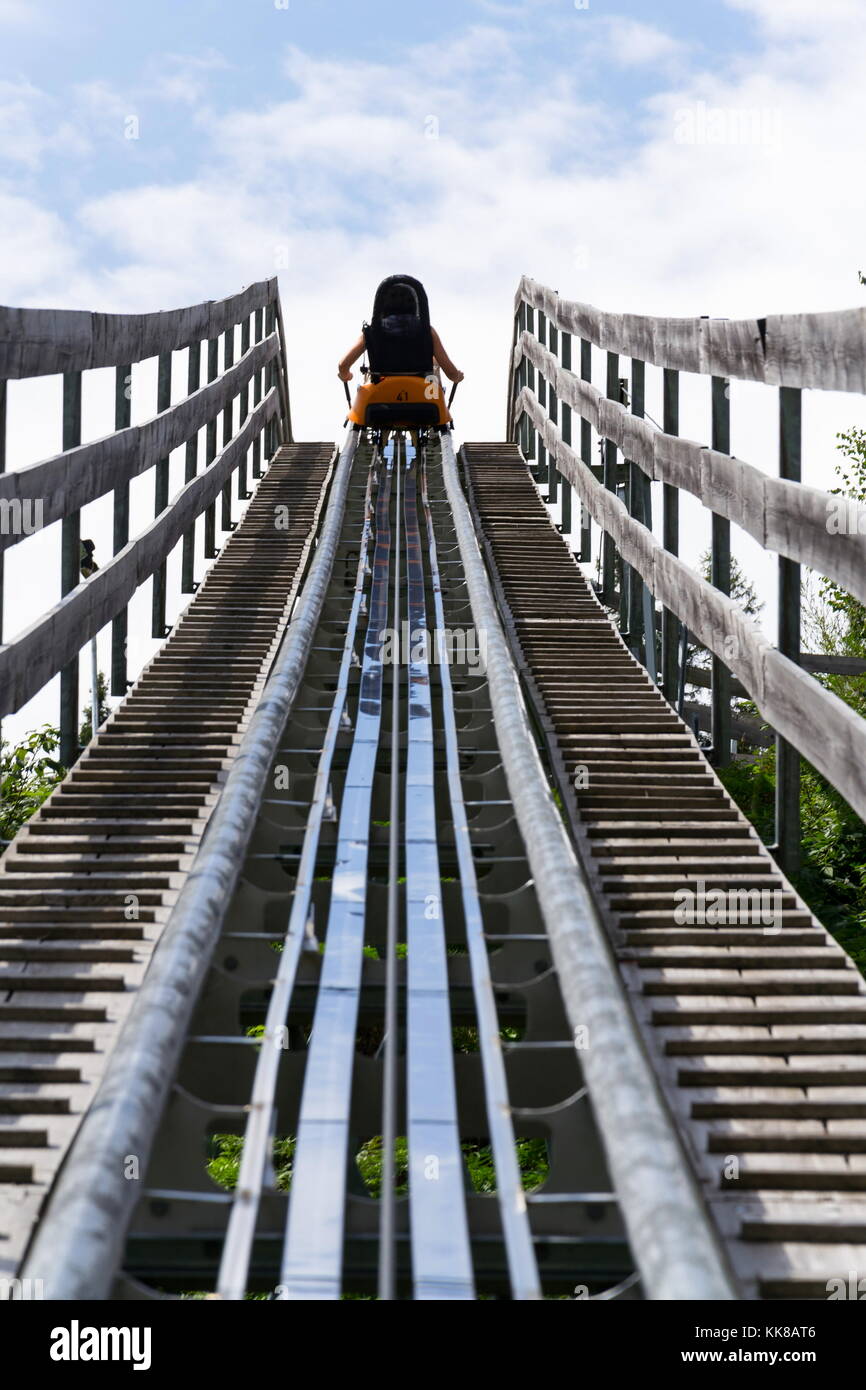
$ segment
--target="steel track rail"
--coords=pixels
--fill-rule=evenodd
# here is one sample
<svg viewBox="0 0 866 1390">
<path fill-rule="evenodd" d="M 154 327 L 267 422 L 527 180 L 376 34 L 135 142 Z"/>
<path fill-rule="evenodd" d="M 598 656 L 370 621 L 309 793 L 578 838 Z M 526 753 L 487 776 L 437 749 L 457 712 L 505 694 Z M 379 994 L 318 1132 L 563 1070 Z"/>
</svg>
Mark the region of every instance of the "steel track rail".
<svg viewBox="0 0 866 1390">
<path fill-rule="evenodd" d="M 426 457 L 422 477 L 422 501 L 427 527 L 429 564 L 433 593 L 435 634 L 442 695 L 447 782 L 459 870 L 460 886 L 474 998 L 478 1022 L 478 1038 L 484 1078 L 486 1112 L 497 1180 L 497 1189 L 513 1299 L 520 1301 L 541 1299 L 541 1289 L 521 1175 L 516 1156 L 515 1139 L 497 1013 L 474 860 L 461 781 L 458 739 L 448 652 L 446 648 L 444 607 L 435 533 L 427 489 Z"/>
<path fill-rule="evenodd" d="M 290 613 L 334 459 L 333 445 L 311 443 L 278 449 L 237 527 L 160 649 L 62 782 L 20 831 L 0 862 L 0 1127 L 0 1273 L 15 1275 L 42 1205 L 102 1076 L 108 1058 L 196 852 L 265 681 Z M 288 510 L 288 529 L 274 530 L 275 507 Z"/>
<path fill-rule="evenodd" d="M 411 474 L 405 506 L 409 600 L 414 630 L 439 613 L 438 664 L 415 667 L 401 684 L 398 726 L 389 751 L 385 716 L 373 766 L 370 804 L 359 817 L 369 836 L 369 857 L 357 891 L 364 918 L 356 1026 L 331 1039 L 332 1058 L 343 1047 L 351 1066 L 350 1100 L 337 1106 L 349 1142 L 334 1143 L 342 1201 L 334 1296 L 375 1294 L 384 1252 L 379 1219 L 384 1205 L 369 1189 L 384 1117 L 382 1026 L 387 967 L 386 898 L 395 888 L 403 914 L 402 864 L 389 845 L 390 771 L 397 771 L 398 811 L 408 776 L 410 802 L 417 770 L 426 798 L 419 815 L 403 815 L 397 850 L 405 849 L 407 889 L 427 866 L 432 808 L 441 918 L 419 916 L 407 963 L 399 960 L 391 1002 L 422 1065 L 405 1126 L 408 1068 L 398 1052 L 395 1133 L 410 1135 L 411 1161 L 440 1157 L 440 1144 L 417 1137 L 445 1089 L 437 1071 L 453 1072 L 457 1096 L 454 1171 L 463 1171 L 462 1144 L 471 1144 L 490 1175 L 459 1189 L 449 1207 L 428 1167 L 415 1198 L 425 1223 L 413 1217 L 413 1197 L 394 1201 L 394 1296 L 422 1298 L 453 1248 L 471 1234 L 471 1284 L 486 1296 L 534 1296 L 538 1285 L 533 1255 L 544 1261 L 544 1291 L 567 1297 L 578 1279 L 608 1297 L 630 1296 L 632 1264 L 588 1105 L 504 778 L 498 759 L 486 683 L 474 664 L 445 647 L 449 629 L 472 621 L 437 458 L 430 473 L 434 500 L 422 499 L 436 554 L 424 553 Z M 111 1298 L 156 1298 L 214 1289 L 228 1297 L 254 1293 L 294 1297 L 279 1281 L 289 1211 L 305 1201 L 296 1166 L 301 1106 L 326 958 L 342 944 L 329 916 L 338 836 L 347 836 L 345 783 L 363 667 L 354 658 L 332 763 L 333 798 L 322 759 L 347 658 L 346 634 L 358 588 L 371 574 L 361 545 L 369 524 L 366 459 L 362 478 L 354 467 L 338 549 L 303 680 L 275 753 L 274 771 L 291 775 L 292 792 L 262 797 L 240 875 L 158 1127 Z M 308 821 L 334 802 L 344 807 L 343 826 L 328 814 L 320 825 L 310 909 L 325 926 L 325 951 L 300 951 L 288 1011 L 269 1008 L 286 948 L 286 924 L 293 906 L 302 926 Z M 270 1105 L 262 1086 L 262 1022 L 270 1033 L 286 1029 L 270 1119 L 255 1112 Z M 544 1178 L 524 1194 L 515 1147 L 545 1140 Z M 448 942 L 447 997 L 431 999 L 420 952 L 440 950 Z M 227 1269 L 225 1246 L 236 1211 L 253 1239 L 239 1271 Z M 526 1266 L 516 1273 L 509 1232 L 523 1228 Z M 433 1035 L 422 1017 L 433 1007 L 442 1018 Z M 413 961 L 421 980 L 418 1000 L 408 977 Z M 279 1138 L 279 1171 L 269 1144 Z"/>
<path fill-rule="evenodd" d="M 633 1250 L 648 1297 L 655 1299 L 729 1299 L 737 1297 L 730 1273 L 660 1092 L 617 972 L 593 898 L 551 794 L 529 726 L 518 678 L 502 627 L 460 481 L 451 437 L 442 437 L 443 474 L 460 549 L 474 621 L 487 643 L 487 673 L 495 724 L 510 794 L 526 847 L 570 1022 L 582 1044 L 581 1059 Z"/>
<path fill-rule="evenodd" d="M 407 561 L 407 611 L 409 639 L 407 708 L 408 718 L 405 786 L 407 1071 L 407 1122 L 411 1239 L 414 1294 L 417 1300 L 475 1299 L 475 1290 L 464 1189 L 464 1169 L 457 1112 L 447 960 L 442 908 L 434 777 L 434 727 L 427 645 L 428 632 L 421 541 L 417 503 L 417 466 L 412 466 L 405 476 L 405 522 Z"/>
<path fill-rule="evenodd" d="M 866 986 L 855 965 L 805 906 L 724 788 L 690 732 L 651 683 L 581 573 L 563 537 L 554 528 L 515 444 L 464 445 L 468 495 L 527 697 L 544 731 L 550 764 L 638 1026 L 744 1298 L 823 1299 L 863 1263 L 866 1232 L 861 1123 L 866 1107 Z M 698 910 L 681 914 L 683 895 Z"/>
<path fill-rule="evenodd" d="M 400 747 L 400 651 L 392 659 L 392 709 L 390 743 L 388 867 L 385 957 L 386 961 L 383 1055 L 382 1135 L 382 1164 L 378 1286 L 379 1298 L 388 1301 L 395 1299 L 397 1288 L 396 1214 L 396 1149 L 399 1097 L 398 1057 L 399 1039 L 398 978 L 397 953 L 400 914 L 399 893 Z M 400 500 L 403 441 L 396 435 L 390 445 L 396 483 L 395 536 L 393 559 L 393 634 L 400 634 L 400 581 L 401 559 L 400 534 Z"/>
<path fill-rule="evenodd" d="M 341 1294 L 349 1130 L 356 1033 L 362 974 L 373 777 L 381 737 L 384 672 L 383 654 L 388 618 L 388 587 L 391 564 L 390 495 L 397 459 L 393 459 L 381 479 L 376 509 L 376 534 L 369 618 L 365 639 L 358 706 L 341 807 L 325 951 L 304 1078 L 286 1233 L 281 1262 L 279 1296 L 281 1300 L 338 1300 Z"/>
<path fill-rule="evenodd" d="M 287 927 L 268 1009 L 256 1070 L 239 1174 L 220 1265 L 218 1292 L 224 1300 L 241 1300 L 247 1291 L 251 1256 L 263 1186 L 270 1169 L 270 1153 L 277 1113 L 276 1092 L 281 1058 L 284 1051 L 289 1008 L 303 949 L 314 946 L 309 930 L 311 924 L 311 900 L 322 829 L 330 799 L 330 782 L 338 737 L 342 726 L 361 611 L 371 528 L 370 523 L 372 480 L 376 459 L 374 455 L 366 485 L 364 517 L 354 592 L 335 691 L 317 771 Z"/>
<path fill-rule="evenodd" d="M 122 1251 L 125 1233 L 136 1199 L 136 1184 L 125 1179 L 125 1159 L 134 1154 L 144 1170 L 191 1016 L 240 869 L 269 769 L 305 668 L 334 561 L 358 436 L 349 430 L 334 472 L 324 519 L 306 577 L 263 692 L 226 781 L 196 860 L 176 903 L 92 1103 L 55 1184 L 22 1269 L 23 1278 L 40 1278 L 50 1299 L 106 1298 Z"/>
</svg>

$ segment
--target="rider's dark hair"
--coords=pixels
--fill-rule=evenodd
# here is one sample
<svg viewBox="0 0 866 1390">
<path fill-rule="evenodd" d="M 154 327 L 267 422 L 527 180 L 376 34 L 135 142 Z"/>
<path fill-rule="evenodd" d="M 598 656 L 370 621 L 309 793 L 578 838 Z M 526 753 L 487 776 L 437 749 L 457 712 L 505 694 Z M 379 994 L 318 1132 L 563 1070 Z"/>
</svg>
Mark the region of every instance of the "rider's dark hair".
<svg viewBox="0 0 866 1390">
<path fill-rule="evenodd" d="M 382 316 L 397 314 L 417 314 L 417 305 L 414 293 L 408 286 L 401 284 L 395 284 L 387 288 L 382 297 L 381 308 Z"/>
</svg>

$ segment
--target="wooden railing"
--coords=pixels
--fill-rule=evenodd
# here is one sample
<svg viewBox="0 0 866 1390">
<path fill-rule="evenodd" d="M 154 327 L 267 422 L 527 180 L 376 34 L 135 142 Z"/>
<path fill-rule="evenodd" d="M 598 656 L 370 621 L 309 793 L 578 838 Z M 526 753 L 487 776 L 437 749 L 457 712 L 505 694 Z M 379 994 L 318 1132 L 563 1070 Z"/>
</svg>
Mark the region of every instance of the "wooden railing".
<svg viewBox="0 0 866 1390">
<path fill-rule="evenodd" d="M 862 818 L 866 818 L 866 722 L 800 665 L 800 564 L 808 565 L 866 603 L 866 509 L 849 499 L 839 526 L 839 497 L 801 484 L 801 391 L 805 388 L 866 392 L 866 309 L 750 320 L 670 319 L 601 312 L 523 278 L 516 295 L 514 344 L 509 376 L 508 427 L 556 502 L 560 477 L 564 479 L 563 530 L 571 530 L 571 488 L 583 504 L 580 559 L 589 560 L 589 528 L 593 520 L 601 528 L 602 598 L 612 608 L 619 604 L 621 630 L 672 703 L 681 703 L 688 633 L 712 652 L 712 757 L 721 766 L 730 759 L 732 671 L 777 734 L 776 853 L 789 872 L 799 868 L 799 753 L 835 786 Z M 779 555 L 779 641 L 775 647 L 730 598 L 730 522 Z M 779 477 L 731 456 L 729 381 L 732 376 L 779 388 Z M 707 582 L 679 558 L 679 493 L 684 488 L 712 512 L 712 582 Z M 679 437 L 679 375 L 682 370 L 712 376 L 710 446 Z M 663 421 L 660 429 L 645 419 L 645 364 L 663 369 Z M 662 541 L 653 536 L 650 481 L 662 482 Z M 606 394 L 591 385 L 593 348 L 606 352 Z M 660 659 L 656 665 L 655 600 L 662 604 Z M 603 443 L 603 464 L 592 464 L 592 431 Z M 579 376 L 572 371 L 572 337 L 580 338 Z M 620 354 L 631 358 L 630 381 L 620 378 Z M 572 415 L 580 421 L 579 451 L 572 445 Z M 614 592 L 618 556 L 623 573 L 620 593 Z"/>
<path fill-rule="evenodd" d="M 232 529 L 231 479 L 236 473 L 238 498 L 247 498 L 247 463 L 251 456 L 252 477 L 259 478 L 277 443 L 292 440 L 283 326 L 276 279 L 256 283 L 236 296 L 167 312 L 124 315 L 0 308 L 0 505 L 5 519 L 39 516 L 39 526 L 62 520 L 61 597 L 58 604 L 0 650 L 0 716 L 16 711 L 60 671 L 61 760 L 68 766 L 78 753 L 78 653 L 109 621 L 112 625 L 111 694 L 124 695 L 127 688 L 127 603 L 140 586 L 153 577 L 152 637 L 166 636 L 166 561 L 177 542 L 182 542 L 181 591 L 194 592 L 195 522 L 204 513 L 204 555 L 216 555 L 216 498 L 221 495 L 221 529 Z M 7 380 L 61 373 L 63 378 L 62 452 L 51 458 L 13 472 L 5 472 Z M 115 432 L 90 443 L 81 444 L 82 375 L 86 370 L 115 367 Z M 80 508 L 113 491 L 113 557 L 88 579 L 81 578 Z M 141 425 L 131 425 L 131 366 L 154 356 L 158 360 L 156 414 Z M 154 469 L 154 521 L 130 540 L 129 481 Z M 188 352 L 187 395 L 172 403 L 172 354 L 183 349 Z M 185 445 L 184 488 L 169 498 L 169 456 Z M 2 552 L 25 538 L 24 526 L 4 524 L 0 540 L 0 613 L 2 613 Z M 204 468 L 199 472 L 199 431 L 205 429 Z M 236 330 L 240 328 L 240 357 L 235 361 Z M 203 355 L 206 359 L 206 383 L 201 382 Z M 223 343 L 223 365 L 219 370 L 220 338 Z"/>
</svg>

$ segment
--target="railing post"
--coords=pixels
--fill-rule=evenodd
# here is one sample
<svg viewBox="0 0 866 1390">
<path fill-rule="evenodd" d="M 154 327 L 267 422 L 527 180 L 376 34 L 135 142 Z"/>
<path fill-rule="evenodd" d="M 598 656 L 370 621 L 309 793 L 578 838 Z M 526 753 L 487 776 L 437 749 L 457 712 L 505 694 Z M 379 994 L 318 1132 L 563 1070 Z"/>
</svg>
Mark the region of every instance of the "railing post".
<svg viewBox="0 0 866 1390">
<path fill-rule="evenodd" d="M 507 441 L 519 443 L 518 431 L 515 425 L 515 410 L 516 400 L 520 390 L 523 361 L 515 368 L 514 360 L 515 351 L 521 331 L 523 303 L 522 298 L 514 310 L 511 347 L 508 364 L 506 404 L 506 428 L 505 437 Z"/>
<path fill-rule="evenodd" d="M 506 426 L 505 437 L 507 441 L 519 444 L 519 428 L 515 423 L 515 413 L 516 401 L 520 391 L 523 364 L 522 357 L 519 365 L 515 366 L 515 352 L 521 333 L 523 304 L 522 299 L 515 308 L 511 356 L 508 363 L 508 374 L 506 408 Z"/>
<path fill-rule="evenodd" d="M 125 608 L 112 619 L 111 646 L 111 695 L 122 697 L 126 695 L 128 682 L 126 648 L 128 632 L 128 610 Z M 129 542 L 129 481 L 115 488 L 113 496 L 113 554 L 118 554 Z M 115 367 L 115 430 L 128 429 L 131 423 L 131 398 L 132 364 Z"/>
<path fill-rule="evenodd" d="M 60 673 L 60 762 L 69 768 L 77 759 L 79 752 L 78 704 L 79 700 L 79 658 L 78 654 Z M 80 512 L 76 511 L 63 518 L 61 525 L 61 596 L 65 595 L 78 586 L 80 578 Z M 80 371 L 71 371 L 63 375 L 63 403 L 62 448 L 64 452 L 81 444 L 82 375 Z"/>
<path fill-rule="evenodd" d="M 274 301 L 275 323 L 277 329 L 279 348 L 275 378 L 278 389 L 278 414 L 275 426 L 277 432 L 275 448 L 291 443 L 293 439 L 290 404 L 286 350 L 286 339 L 281 307 L 278 294 Z"/>
<path fill-rule="evenodd" d="M 712 655 L 712 762 L 719 767 L 729 766 L 731 759 L 731 683 L 728 668 L 721 659 Z M 730 595 L 731 571 L 730 521 L 713 513 L 712 519 L 711 581 L 723 594 Z M 725 377 L 712 376 L 712 449 L 730 455 L 730 411 L 729 382 Z"/>
<path fill-rule="evenodd" d="M 527 428 L 526 435 L 526 446 L 524 450 L 524 456 L 530 465 L 535 458 L 535 428 L 528 416 L 524 416 Z M 535 393 L 535 368 L 529 359 L 525 357 L 524 361 L 526 377 L 524 384 Z M 534 335 L 534 308 L 526 303 L 525 308 L 526 321 L 525 328 L 528 334 Z"/>
<path fill-rule="evenodd" d="M 579 561 L 589 564 L 592 558 L 592 541 L 591 516 L 587 508 L 581 503 L 580 543 L 577 557 Z M 581 459 L 587 468 L 591 468 L 592 457 L 591 426 L 589 421 L 581 416 L 581 440 L 580 449 Z M 592 343 L 586 339 L 581 339 L 580 354 L 580 378 L 585 382 L 591 382 L 592 372 Z"/>
<path fill-rule="evenodd" d="M 775 814 L 776 840 L 773 852 L 784 872 L 790 875 L 798 873 L 802 862 L 801 839 L 800 783 L 801 763 L 799 752 L 778 734 L 776 740 L 776 781 Z M 800 566 L 795 562 L 780 556 L 779 562 L 778 615 L 778 648 L 783 655 L 800 665 L 801 619 L 801 585 Z M 780 478 L 801 482 L 802 426 L 802 396 L 800 388 L 780 387 Z"/>
<path fill-rule="evenodd" d="M 678 656 L 679 620 L 669 609 L 662 608 L 661 677 L 663 693 L 670 704 L 674 705 L 677 697 L 679 663 Z M 662 536 L 664 548 L 674 555 L 679 554 L 679 492 L 675 486 L 664 483 L 662 491 Z M 679 435 L 679 375 L 677 370 L 665 368 L 663 372 L 663 431 L 670 435 Z"/>
<path fill-rule="evenodd" d="M 7 383 L 5 379 L 0 379 L 0 474 L 5 473 L 6 467 L 7 414 Z M 3 642 L 4 628 L 4 567 L 5 553 L 0 551 L 0 646 Z M 0 723 L 0 747 L 2 747 L 2 723 Z"/>
<path fill-rule="evenodd" d="M 230 531 L 232 527 L 231 504 L 231 480 L 227 479 L 221 491 L 221 519 L 220 523 L 222 531 Z M 234 401 L 231 397 L 226 403 L 223 412 L 222 446 L 225 451 L 233 435 L 233 412 Z M 233 324 L 224 331 L 224 362 L 223 369 L 226 373 L 234 363 L 234 339 L 235 329 Z"/>
<path fill-rule="evenodd" d="M 559 473 L 555 458 L 547 455 L 547 478 L 548 488 L 546 502 L 555 504 L 558 500 L 558 489 Z M 558 405 L 555 386 L 552 382 L 548 384 L 548 416 L 554 424 L 558 424 Z M 556 326 L 552 320 L 548 320 L 548 349 L 556 359 L 558 350 L 558 336 Z"/>
<path fill-rule="evenodd" d="M 273 416 L 265 428 L 265 466 L 268 466 L 275 451 L 275 426 Z M 276 305 L 272 302 L 267 305 L 266 316 L 266 336 L 273 334 L 276 326 Z M 273 359 L 269 364 L 267 369 L 265 385 L 266 394 L 276 385 L 276 365 Z"/>
<path fill-rule="evenodd" d="M 166 585 L 167 565 L 164 560 L 155 573 L 153 580 L 152 623 L 152 638 L 160 640 L 167 634 L 166 619 Z M 158 365 L 157 410 L 159 414 L 171 407 L 171 394 L 172 352 L 159 354 Z M 169 458 L 158 460 L 155 466 L 155 497 L 154 514 L 157 518 L 168 507 L 169 493 Z"/>
<path fill-rule="evenodd" d="M 254 441 L 252 461 L 252 474 L 254 479 L 259 479 L 262 475 L 262 441 L 261 432 L 258 432 Z M 253 406 L 254 410 L 260 403 L 262 398 L 262 386 L 263 368 L 255 372 L 253 380 Z M 261 342 L 263 337 L 264 313 L 263 308 L 255 310 L 255 343 Z"/>
<path fill-rule="evenodd" d="M 605 530 L 602 540 L 602 599 L 606 606 L 612 607 L 614 601 L 616 554 L 614 538 Z M 616 446 L 610 439 L 604 439 L 603 483 L 606 489 L 616 496 L 617 454 Z M 606 355 L 607 365 L 606 394 L 608 399 L 619 402 L 620 398 L 619 367 L 619 354 L 608 351 Z"/>
<path fill-rule="evenodd" d="M 644 582 L 641 589 L 642 596 L 645 667 L 654 685 L 659 685 L 655 602 L 649 586 Z M 648 530 L 652 531 L 652 502 L 651 479 L 640 469 L 638 481 L 641 505 L 641 520 Z"/>
<path fill-rule="evenodd" d="M 528 415 L 524 413 L 521 418 L 520 425 L 520 432 L 518 440 L 524 458 L 529 461 L 533 448 L 533 426 Z M 523 356 L 519 368 L 518 389 L 531 385 L 530 376 L 533 369 L 529 359 Z M 520 332 L 529 331 L 529 307 L 524 301 L 521 305 Z"/>
<path fill-rule="evenodd" d="M 560 532 L 570 537 L 572 526 L 572 486 L 564 476 L 560 480 L 562 492 Z M 563 370 L 572 372 L 572 340 L 570 332 L 560 331 L 560 359 Z M 563 440 L 569 446 L 572 442 L 572 415 L 570 406 L 562 401 L 561 408 L 561 432 Z"/>
<path fill-rule="evenodd" d="M 538 484 L 547 483 L 548 478 L 546 457 L 546 453 L 541 432 L 536 431 L 536 466 L 533 471 L 535 479 Z M 547 385 L 543 372 L 539 370 L 537 376 L 536 395 L 542 410 L 546 411 L 547 399 Z M 537 340 L 542 347 L 546 347 L 546 328 L 547 322 L 543 311 L 539 309 L 537 313 L 537 323 L 536 336 Z"/>
<path fill-rule="evenodd" d="M 216 539 L 216 506 L 215 501 L 207 507 L 205 513 L 204 550 L 205 558 L 215 558 L 217 554 Z M 215 414 L 208 422 L 206 428 L 206 445 L 205 466 L 212 464 L 217 454 L 217 419 Z M 208 344 L 208 383 L 213 382 L 218 377 L 218 354 L 219 346 L 218 339 L 209 339 Z"/>
<path fill-rule="evenodd" d="M 191 593 L 195 591 L 194 568 L 195 536 L 195 522 L 183 536 L 182 545 L 182 563 L 181 588 L 183 593 Z M 197 341 L 189 345 L 187 394 L 191 395 L 199 389 L 201 369 L 201 342 Z M 185 483 L 189 483 L 196 475 L 198 454 L 199 433 L 197 429 L 186 443 L 185 454 Z"/>
<path fill-rule="evenodd" d="M 629 645 L 635 654 L 639 653 L 643 627 L 643 582 L 638 572 L 631 566 L 623 564 L 623 580 L 626 593 L 625 626 L 630 639 Z M 631 411 L 637 418 L 643 418 L 645 411 L 645 362 L 633 358 L 631 365 Z M 630 515 L 639 520 L 642 514 L 641 497 L 641 468 L 631 459 L 628 463 L 628 489 L 627 504 Z"/>
<path fill-rule="evenodd" d="M 237 492 L 238 500 L 246 500 L 251 496 L 247 484 L 247 460 L 245 454 L 238 467 L 238 483 Z M 240 404 L 239 429 L 249 414 L 249 384 L 242 388 L 240 395 Z M 249 314 L 243 321 L 241 329 L 241 354 L 242 358 L 250 349 L 250 319 Z"/>
</svg>

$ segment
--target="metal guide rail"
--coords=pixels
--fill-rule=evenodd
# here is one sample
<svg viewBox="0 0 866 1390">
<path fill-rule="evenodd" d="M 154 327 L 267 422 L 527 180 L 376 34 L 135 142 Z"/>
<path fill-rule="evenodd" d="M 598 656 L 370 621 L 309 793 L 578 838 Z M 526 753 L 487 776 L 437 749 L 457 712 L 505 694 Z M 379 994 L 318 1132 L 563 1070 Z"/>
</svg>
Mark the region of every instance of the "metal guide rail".
<svg viewBox="0 0 866 1390">
<path fill-rule="evenodd" d="M 158 1129 L 120 1258 L 106 1252 L 92 1287 L 111 1298 L 268 1297 L 278 1300 L 639 1297 L 643 1295 L 604 1158 L 504 775 L 487 691 L 482 634 L 475 633 L 437 447 L 420 456 L 399 440 L 382 454 L 361 444 L 351 465 L 342 528 L 302 680 L 291 708 Z M 51 1251 L 51 1222 L 62 1219 L 50 1207 L 40 1229 L 41 1250 Z M 24 1268 L 33 1277 L 41 1266 L 35 1255 Z M 51 1297 L 52 1269 L 45 1266 L 46 1296 Z"/>
<path fill-rule="evenodd" d="M 552 524 L 516 445 L 476 444 L 461 451 L 470 500 L 522 680 L 545 738 L 566 812 L 650 1057 L 742 1291 L 746 1297 L 827 1299 L 831 1281 L 862 1267 L 866 1252 L 866 985 L 849 958 L 806 908 L 721 784 L 691 735 L 629 652 Z"/>
<path fill-rule="evenodd" d="M 264 682 L 303 573 L 334 456 L 333 444 L 301 444 L 279 448 L 247 511 L 168 639 L 62 783 L 18 834 L 0 863 L 0 1274 L 13 1275 L 44 1198 L 91 1101 L 106 1063 L 194 857 Z M 277 511 L 287 524 L 274 527 Z"/>
</svg>

